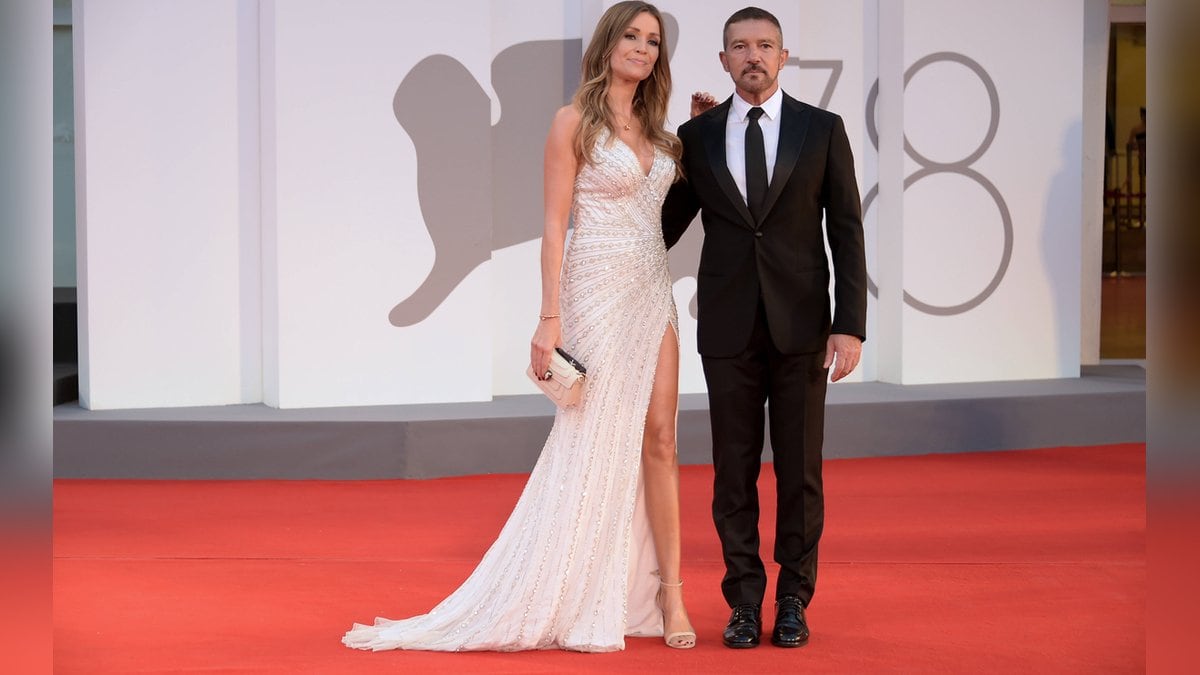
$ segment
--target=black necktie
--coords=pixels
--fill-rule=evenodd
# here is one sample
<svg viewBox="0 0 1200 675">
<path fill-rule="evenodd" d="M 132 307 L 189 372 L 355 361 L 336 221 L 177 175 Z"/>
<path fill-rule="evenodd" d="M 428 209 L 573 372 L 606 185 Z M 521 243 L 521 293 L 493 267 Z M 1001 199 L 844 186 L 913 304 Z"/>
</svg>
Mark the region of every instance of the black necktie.
<svg viewBox="0 0 1200 675">
<path fill-rule="evenodd" d="M 767 171 L 763 135 L 758 119 L 765 113 L 761 107 L 752 107 L 748 113 L 748 123 L 745 135 L 745 164 L 747 204 L 752 215 L 756 222 L 760 220 L 761 211 L 767 190 Z"/>
</svg>

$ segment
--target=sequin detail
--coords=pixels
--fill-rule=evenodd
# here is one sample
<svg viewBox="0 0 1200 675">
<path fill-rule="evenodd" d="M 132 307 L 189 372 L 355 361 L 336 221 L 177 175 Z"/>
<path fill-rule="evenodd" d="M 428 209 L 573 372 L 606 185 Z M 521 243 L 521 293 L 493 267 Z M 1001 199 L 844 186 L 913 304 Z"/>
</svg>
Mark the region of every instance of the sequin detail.
<svg viewBox="0 0 1200 675">
<path fill-rule="evenodd" d="M 541 454 L 507 523 L 468 579 L 428 614 L 397 621 L 377 618 L 374 625 L 355 624 L 342 640 L 347 646 L 368 650 L 507 651 L 554 648 L 598 652 L 624 649 L 625 635 L 662 635 L 661 619 L 653 605 L 657 581 L 650 573 L 657 568 L 644 507 L 640 472 L 643 429 L 661 340 L 668 324 L 678 337 L 678 324 L 660 221 L 661 205 L 675 173 L 672 161 L 657 149 L 649 174 L 644 174 L 634 151 L 619 140 L 602 132 L 591 158 L 575 180 L 572 211 L 574 230 L 565 254 L 560 296 L 565 348 L 588 367 L 587 389 L 579 406 L 559 411 Z"/>
</svg>

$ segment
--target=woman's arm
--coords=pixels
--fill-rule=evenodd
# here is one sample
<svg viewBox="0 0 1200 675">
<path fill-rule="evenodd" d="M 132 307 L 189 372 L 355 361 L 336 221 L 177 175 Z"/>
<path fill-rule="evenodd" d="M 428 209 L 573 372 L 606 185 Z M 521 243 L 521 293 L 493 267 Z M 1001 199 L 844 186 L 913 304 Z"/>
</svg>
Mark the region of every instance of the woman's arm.
<svg viewBox="0 0 1200 675">
<path fill-rule="evenodd" d="M 531 342 L 531 364 L 535 373 L 544 373 L 548 368 L 552 351 L 562 344 L 561 315 L 559 300 L 560 279 L 565 241 L 573 195 L 574 182 L 579 167 L 574 148 L 575 133 L 580 123 L 580 113 L 572 106 L 566 106 L 556 113 L 549 132 L 544 153 L 544 229 L 541 248 L 542 297 L 539 321 Z"/>
</svg>

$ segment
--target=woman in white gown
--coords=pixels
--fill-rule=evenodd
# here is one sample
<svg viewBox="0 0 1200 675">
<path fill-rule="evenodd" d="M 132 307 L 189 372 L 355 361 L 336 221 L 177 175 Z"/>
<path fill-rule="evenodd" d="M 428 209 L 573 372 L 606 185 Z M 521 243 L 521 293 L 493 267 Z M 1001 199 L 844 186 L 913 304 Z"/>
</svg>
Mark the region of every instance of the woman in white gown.
<svg viewBox="0 0 1200 675">
<path fill-rule="evenodd" d="M 623 650 L 625 636 L 662 636 L 670 647 L 694 647 L 695 637 L 683 601 L 681 580 L 678 469 L 675 441 L 678 365 L 677 319 L 660 222 L 661 203 L 678 174 L 681 145 L 664 127 L 671 83 L 661 16 L 652 4 L 622 1 L 604 13 L 584 56 L 582 84 L 572 103 L 556 113 L 545 148 L 545 228 L 541 254 L 543 287 L 541 316 L 530 347 L 533 372 L 546 372 L 551 351 L 559 345 L 587 367 L 586 393 L 577 405 L 559 410 L 544 449 L 506 525 L 469 578 L 428 614 L 398 621 L 378 618 L 373 626 L 357 624 L 342 638 L 345 645 L 359 649 L 486 650 L 508 651 L 555 648 L 594 652 Z M 564 256 L 568 219 L 573 215 L 574 231 Z"/>
</svg>

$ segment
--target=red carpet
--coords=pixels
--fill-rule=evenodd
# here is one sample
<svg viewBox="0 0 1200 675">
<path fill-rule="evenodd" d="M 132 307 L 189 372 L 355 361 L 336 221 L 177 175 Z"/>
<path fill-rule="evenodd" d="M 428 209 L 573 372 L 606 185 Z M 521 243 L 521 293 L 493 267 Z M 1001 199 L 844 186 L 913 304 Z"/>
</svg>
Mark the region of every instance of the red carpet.
<svg viewBox="0 0 1200 675">
<path fill-rule="evenodd" d="M 367 672 L 727 672 L 740 667 L 755 672 L 1135 672 L 1144 671 L 1145 529 L 1143 444 L 1008 452 L 829 461 L 826 465 L 827 518 L 817 595 L 809 614 L 814 638 L 802 649 L 727 650 L 719 642 L 728 611 L 719 594 L 720 554 L 709 516 L 711 466 L 683 467 L 685 590 L 701 644 L 690 652 L 676 652 L 651 639 L 628 639 L 625 652 L 598 655 L 552 652 L 497 654 L 362 653 L 343 648 L 338 639 L 353 621 L 368 621 L 377 614 L 397 618 L 426 611 L 466 577 L 505 519 L 526 477 L 514 474 L 419 481 L 279 482 L 58 481 L 55 490 L 55 672 L 116 673 L 183 671 L 314 673 Z M 763 550 L 769 555 L 773 522 L 764 522 Z M 772 512 L 770 467 L 764 469 L 763 486 Z"/>
</svg>

